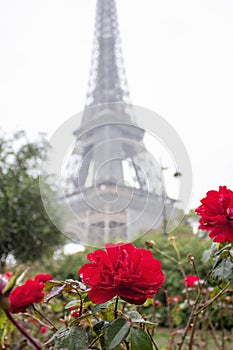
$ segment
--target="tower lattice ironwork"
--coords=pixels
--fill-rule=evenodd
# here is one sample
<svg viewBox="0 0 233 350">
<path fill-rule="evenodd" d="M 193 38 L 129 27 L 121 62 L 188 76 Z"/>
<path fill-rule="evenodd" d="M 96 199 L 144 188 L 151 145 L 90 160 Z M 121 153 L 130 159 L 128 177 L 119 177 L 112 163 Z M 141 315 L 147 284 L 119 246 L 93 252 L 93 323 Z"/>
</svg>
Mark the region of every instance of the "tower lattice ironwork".
<svg viewBox="0 0 233 350">
<path fill-rule="evenodd" d="M 123 60 L 121 45 L 117 15 L 117 12 L 115 0 L 97 0 L 96 20 L 95 27 L 93 50 L 92 57 L 90 75 L 87 94 L 86 105 L 88 107 L 99 104 L 115 102 L 124 102 L 128 104 L 130 103 L 129 93 Z"/>
<path fill-rule="evenodd" d="M 76 169 L 75 174 L 69 177 L 70 184 L 66 197 L 70 206 L 78 215 L 77 222 L 68 223 L 67 230 L 83 243 L 98 245 L 108 241 L 125 240 L 131 240 L 136 238 L 139 231 L 152 226 L 152 220 L 157 226 L 161 223 L 161 209 L 164 204 L 164 190 L 161 180 L 161 170 L 159 165 L 154 163 L 146 151 L 143 143 L 144 131 L 137 126 L 130 100 L 122 54 L 116 6 L 115 0 L 97 0 L 95 31 L 89 82 L 85 108 L 83 113 L 81 127 L 74 132 L 77 139 L 76 146 L 73 153 L 73 160 L 69 164 L 71 169 Z M 154 220 L 156 216 L 160 219 Z"/>
</svg>

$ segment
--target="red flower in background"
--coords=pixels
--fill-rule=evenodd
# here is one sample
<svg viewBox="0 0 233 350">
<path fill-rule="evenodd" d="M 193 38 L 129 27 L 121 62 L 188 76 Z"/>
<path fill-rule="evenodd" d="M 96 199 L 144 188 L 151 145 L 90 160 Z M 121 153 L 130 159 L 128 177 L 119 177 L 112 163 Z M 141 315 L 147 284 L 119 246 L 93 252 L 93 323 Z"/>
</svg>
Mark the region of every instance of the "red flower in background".
<svg viewBox="0 0 233 350">
<path fill-rule="evenodd" d="M 177 304 L 182 301 L 182 299 L 181 295 L 175 295 L 177 296 L 173 296 L 167 297 L 167 303 L 169 304 L 173 304 L 171 303 Z"/>
<path fill-rule="evenodd" d="M 43 283 L 34 281 L 30 279 L 26 281 L 24 285 L 16 287 L 10 294 L 9 296 L 10 302 L 10 312 L 13 313 L 24 312 L 29 305 L 33 303 L 37 303 L 41 302 L 44 296 L 43 289 L 44 289 L 44 285 Z"/>
<path fill-rule="evenodd" d="M 5 276 L 8 280 L 12 277 L 13 273 L 9 271 L 8 270 L 5 274 Z"/>
<path fill-rule="evenodd" d="M 97 304 L 105 302 L 111 299 L 115 296 L 119 296 L 124 300 L 130 303 L 139 305 L 144 303 L 148 297 L 158 292 L 165 280 L 165 276 L 161 270 L 162 266 L 160 261 L 155 259 L 150 251 L 143 249 L 134 247 L 131 243 L 125 244 L 121 243 L 119 244 L 109 244 L 105 245 L 106 251 L 100 249 L 87 255 L 88 260 L 92 262 L 81 267 L 78 273 L 81 277 L 82 281 L 90 286 L 89 296 L 92 301 Z"/>
<path fill-rule="evenodd" d="M 52 275 L 48 274 L 37 274 L 34 278 L 35 281 L 39 283 L 41 282 L 45 284 L 47 280 L 48 281 L 53 279 Z"/>
<path fill-rule="evenodd" d="M 194 284 L 200 280 L 198 276 L 194 275 L 187 275 L 185 280 L 182 281 L 182 282 L 186 287 L 190 288 L 194 286 Z"/>
<path fill-rule="evenodd" d="M 207 196 L 201 200 L 202 205 L 201 205 L 196 209 L 196 213 L 201 216 L 200 220 L 200 224 L 199 228 L 205 230 L 209 232 L 209 237 L 215 241 L 213 242 L 224 242 L 228 241 L 233 242 L 233 192 L 225 186 L 220 186 L 218 191 L 211 191 L 207 192 Z"/>
<path fill-rule="evenodd" d="M 40 330 L 40 333 L 43 334 L 47 332 L 47 327 L 46 326 L 42 326 Z"/>
</svg>

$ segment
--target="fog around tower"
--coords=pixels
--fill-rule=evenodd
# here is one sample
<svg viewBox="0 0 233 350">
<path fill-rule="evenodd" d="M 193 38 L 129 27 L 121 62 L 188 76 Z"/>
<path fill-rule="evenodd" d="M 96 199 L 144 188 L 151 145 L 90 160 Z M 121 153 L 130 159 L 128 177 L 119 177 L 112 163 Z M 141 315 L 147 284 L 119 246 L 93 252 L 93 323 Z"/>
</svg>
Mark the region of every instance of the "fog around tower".
<svg viewBox="0 0 233 350">
<path fill-rule="evenodd" d="M 233 106 L 232 101 L 233 84 L 233 49 L 231 43 L 233 34 L 233 3 L 229 1 L 209 1 L 202 2 L 180 1 L 176 2 L 170 1 L 160 2 L 152 0 L 138 1 L 117 1 L 124 60 L 132 102 L 155 111 L 168 121 L 176 130 L 182 139 L 188 151 L 192 164 L 194 179 L 192 206 L 197 206 L 200 200 L 209 189 L 217 189 L 219 185 L 226 185 L 232 189 L 232 158 L 230 154 L 232 143 L 231 135 Z M 0 2 L 0 43 L 1 47 L 0 66 L 1 81 L 0 86 L 1 99 L 0 104 L 1 126 L 3 130 L 12 130 L 25 129 L 32 139 L 40 131 L 51 134 L 67 119 L 84 108 L 85 99 L 91 56 L 95 9 L 95 1 L 44 1 L 14 0 L 10 2 Z"/>
</svg>

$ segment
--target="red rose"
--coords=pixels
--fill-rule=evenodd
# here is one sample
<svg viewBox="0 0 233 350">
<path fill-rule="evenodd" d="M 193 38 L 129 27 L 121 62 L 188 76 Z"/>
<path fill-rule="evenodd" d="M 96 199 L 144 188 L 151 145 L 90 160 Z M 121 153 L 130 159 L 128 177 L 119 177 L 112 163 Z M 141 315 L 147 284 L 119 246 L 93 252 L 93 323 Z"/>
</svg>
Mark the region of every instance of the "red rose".
<svg viewBox="0 0 233 350">
<path fill-rule="evenodd" d="M 109 244 L 105 245 L 106 251 L 102 250 L 97 250 L 94 252 L 87 255 L 87 257 L 91 264 L 86 264 L 80 268 L 78 273 L 81 277 L 83 282 L 90 286 L 89 296 L 92 302 L 97 304 L 105 302 L 116 296 L 120 296 L 124 300 L 133 304 L 143 304 L 149 295 L 155 294 L 165 281 L 165 276 L 161 270 L 161 262 L 155 259 L 150 251 L 134 247 L 131 243 L 125 244 L 122 243 L 118 244 Z"/>
<path fill-rule="evenodd" d="M 43 334 L 47 332 L 47 327 L 46 326 L 42 326 L 40 330 L 40 333 Z"/>
<path fill-rule="evenodd" d="M 198 276 L 194 275 L 187 275 L 185 280 L 182 281 L 182 282 L 186 287 L 190 288 L 194 286 L 194 284 L 200 280 Z"/>
<path fill-rule="evenodd" d="M 201 200 L 202 205 L 201 205 L 196 209 L 196 213 L 201 216 L 200 220 L 200 224 L 199 228 L 205 230 L 209 232 L 209 237 L 213 238 L 214 242 L 224 242 L 228 241 L 233 242 L 233 192 L 225 186 L 220 186 L 218 191 L 211 191 L 207 192 L 207 196 Z"/>
<path fill-rule="evenodd" d="M 10 302 L 10 312 L 13 313 L 24 312 L 29 305 L 33 303 L 37 303 L 41 302 L 44 296 L 43 290 L 44 286 L 44 284 L 29 279 L 29 280 L 26 281 L 24 285 L 16 287 L 10 294 L 9 296 Z"/>
<path fill-rule="evenodd" d="M 47 280 L 48 281 L 53 279 L 52 275 L 48 274 L 37 274 L 34 278 L 35 281 L 39 283 L 41 282 L 45 284 Z"/>
<path fill-rule="evenodd" d="M 75 310 L 72 314 L 73 317 L 78 318 L 80 316 L 80 312 L 78 309 L 76 312 Z"/>
<path fill-rule="evenodd" d="M 12 276 L 13 275 L 12 272 L 8 271 L 5 273 L 5 277 L 9 280 Z"/>
</svg>

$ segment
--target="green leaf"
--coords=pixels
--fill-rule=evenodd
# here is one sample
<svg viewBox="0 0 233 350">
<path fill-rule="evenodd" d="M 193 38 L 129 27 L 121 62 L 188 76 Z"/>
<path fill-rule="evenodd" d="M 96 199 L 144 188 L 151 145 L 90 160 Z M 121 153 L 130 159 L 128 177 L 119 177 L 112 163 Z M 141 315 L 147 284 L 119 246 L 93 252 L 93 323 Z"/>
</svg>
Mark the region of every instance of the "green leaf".
<svg viewBox="0 0 233 350">
<path fill-rule="evenodd" d="M 139 312 L 135 311 L 131 311 L 126 315 L 128 315 L 132 322 L 137 323 L 143 323 L 151 326 L 155 326 L 156 324 L 152 322 L 148 321 L 143 318 Z"/>
<path fill-rule="evenodd" d="M 16 281 L 18 277 L 18 275 L 14 275 L 14 277 L 13 275 L 9 282 L 5 287 L 2 292 L 3 295 L 7 295 L 11 292 L 14 287 L 16 283 Z"/>
<path fill-rule="evenodd" d="M 106 321 L 110 321 L 109 322 L 114 320 L 115 318 L 115 317 L 113 309 L 109 308 L 105 308 L 107 309 L 101 309 L 98 314 L 100 318 Z"/>
<path fill-rule="evenodd" d="M 231 248 L 232 247 L 230 243 L 229 244 L 225 244 L 222 246 L 218 247 L 218 243 L 215 243 L 211 246 L 213 247 L 212 250 L 212 255 L 215 256 L 220 255 L 226 251 L 228 250 L 228 252 Z"/>
<path fill-rule="evenodd" d="M 130 328 L 130 322 L 129 322 L 124 318 L 119 318 L 115 320 L 107 327 L 105 334 L 105 339 L 107 347 L 110 350 L 116 348 L 127 336 L 129 332 Z"/>
<path fill-rule="evenodd" d="M 95 305 L 92 309 L 92 311 L 94 314 L 100 311 L 100 310 L 108 308 L 112 303 L 112 301 L 107 301 L 107 302 Z"/>
<path fill-rule="evenodd" d="M 3 312 L 0 308 L 0 329 L 1 329 L 5 327 L 5 322 L 6 324 L 7 318 L 5 312 Z"/>
<path fill-rule="evenodd" d="M 221 260 L 218 264 L 214 269 L 212 275 L 213 278 L 218 281 L 222 281 L 226 280 L 233 281 L 233 263 L 230 257 L 228 257 L 226 258 Z"/>
<path fill-rule="evenodd" d="M 131 350 L 153 350 L 153 348 L 151 340 L 145 331 L 140 328 L 136 327 L 133 327 L 131 331 Z"/>
<path fill-rule="evenodd" d="M 103 331 L 104 327 L 106 327 L 106 323 L 105 321 L 101 321 L 97 323 L 93 326 L 93 332 L 94 330 L 95 334 L 100 335 Z"/>
<path fill-rule="evenodd" d="M 78 350 L 86 350 L 88 342 L 88 339 L 87 334 L 85 330 L 79 327 L 75 326 L 68 328 L 64 327 L 60 329 L 56 332 L 54 337 L 55 343 L 55 349 Z"/>
<path fill-rule="evenodd" d="M 206 263 L 210 260 L 211 254 L 211 247 L 210 249 L 206 249 L 203 251 L 203 255 L 202 256 L 201 261 L 204 265 Z"/>
<path fill-rule="evenodd" d="M 79 317 L 72 321 L 70 325 L 72 326 L 74 325 L 78 325 L 80 322 L 81 321 L 84 319 L 87 319 L 89 316 L 89 318 L 91 317 L 92 319 L 93 315 L 89 312 L 88 312 L 84 314 L 83 314 Z"/>
<path fill-rule="evenodd" d="M 142 317 L 139 312 L 135 311 L 130 311 L 129 313 L 128 311 L 128 316 L 129 316 L 132 322 L 143 322 L 145 321 Z"/>
</svg>

